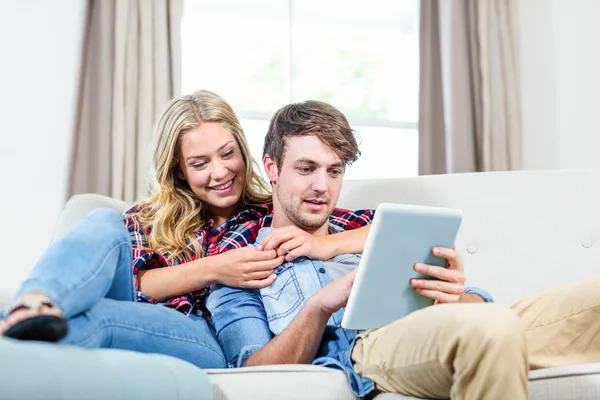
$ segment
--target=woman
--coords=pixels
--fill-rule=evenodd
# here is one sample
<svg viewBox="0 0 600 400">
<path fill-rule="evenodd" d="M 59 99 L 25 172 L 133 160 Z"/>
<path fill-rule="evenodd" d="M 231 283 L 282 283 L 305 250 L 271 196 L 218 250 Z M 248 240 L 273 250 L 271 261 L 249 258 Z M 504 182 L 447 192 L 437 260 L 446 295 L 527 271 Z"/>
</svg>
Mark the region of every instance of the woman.
<svg viewBox="0 0 600 400">
<path fill-rule="evenodd" d="M 231 107 L 219 95 L 206 91 L 173 99 L 165 108 L 156 127 L 152 164 L 155 184 L 154 195 L 124 212 L 122 216 L 112 210 L 98 209 L 87 215 L 47 250 L 20 289 L 0 325 L 0 334 L 19 339 L 46 340 L 87 347 L 111 347 L 176 356 L 204 368 L 226 367 L 223 355 L 208 321 L 204 301 L 210 284 L 221 283 L 232 287 L 259 288 L 270 285 L 276 277 L 272 272 L 284 260 L 276 251 L 247 248 L 235 249 L 222 254 L 214 254 L 218 241 L 231 227 L 261 218 L 271 212 L 271 199 L 267 185 L 258 175 L 240 124 Z M 340 233 L 337 241 L 347 234 L 347 243 L 355 248 L 356 233 Z M 336 246 L 342 253 L 347 249 Z"/>
</svg>

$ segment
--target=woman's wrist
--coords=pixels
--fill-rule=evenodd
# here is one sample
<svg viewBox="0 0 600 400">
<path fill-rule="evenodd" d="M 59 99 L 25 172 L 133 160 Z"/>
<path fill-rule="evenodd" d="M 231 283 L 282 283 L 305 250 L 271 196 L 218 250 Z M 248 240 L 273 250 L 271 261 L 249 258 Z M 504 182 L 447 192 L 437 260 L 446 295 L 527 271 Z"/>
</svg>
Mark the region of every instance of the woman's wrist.
<svg viewBox="0 0 600 400">
<path fill-rule="evenodd" d="M 339 238 L 338 234 L 329 234 L 324 238 L 323 249 L 323 256 L 322 261 L 325 261 L 335 257 L 335 256 L 339 255 L 342 250 L 343 250 L 342 246 L 343 242 Z"/>
<path fill-rule="evenodd" d="M 194 261 L 196 269 L 198 276 L 198 280 L 203 282 L 205 287 L 220 283 L 221 283 L 221 277 L 219 273 L 220 270 L 219 265 L 219 261 L 220 255 L 216 255 L 212 256 L 199 258 Z"/>
</svg>

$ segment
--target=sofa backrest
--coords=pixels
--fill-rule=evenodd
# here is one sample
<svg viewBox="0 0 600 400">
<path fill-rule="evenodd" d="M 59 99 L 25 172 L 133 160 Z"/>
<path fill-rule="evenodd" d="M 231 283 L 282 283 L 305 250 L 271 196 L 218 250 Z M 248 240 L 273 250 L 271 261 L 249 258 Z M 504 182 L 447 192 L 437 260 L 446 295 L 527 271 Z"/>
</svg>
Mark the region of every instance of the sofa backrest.
<svg viewBox="0 0 600 400">
<path fill-rule="evenodd" d="M 59 237 L 72 225 L 84 216 L 89 212 L 97 208 L 112 208 L 119 212 L 124 211 L 128 205 L 126 202 L 105 196 L 94 194 L 79 194 L 71 197 L 67 202 L 60 213 L 52 236 L 51 241 L 55 240 Z"/>
<path fill-rule="evenodd" d="M 488 289 L 500 303 L 507 304 L 529 294 L 536 293 L 558 283 L 577 280 L 600 272 L 600 171 L 535 171 L 440 175 L 411 178 L 376 180 L 346 180 L 338 205 L 348 209 L 373 208 L 383 202 L 391 202 L 459 208 L 465 213 L 457 240 L 457 249 L 464 263 L 469 285 Z M 94 208 L 109 207 L 121 211 L 128 205 L 124 202 L 97 195 L 78 195 L 70 199 L 62 212 L 56 227 L 54 237 L 60 236 L 68 226 Z"/>
<path fill-rule="evenodd" d="M 600 272 L 600 171 L 558 171 L 532 171 L 442 175 L 400 179 L 349 181 L 345 182 L 338 206 L 351 209 L 376 207 L 380 202 L 391 202 L 460 208 L 464 214 L 456 245 L 464 264 L 469 285 L 488 289 L 499 303 L 508 304 L 527 295 L 541 291 L 558 283 L 577 280 Z"/>
</svg>

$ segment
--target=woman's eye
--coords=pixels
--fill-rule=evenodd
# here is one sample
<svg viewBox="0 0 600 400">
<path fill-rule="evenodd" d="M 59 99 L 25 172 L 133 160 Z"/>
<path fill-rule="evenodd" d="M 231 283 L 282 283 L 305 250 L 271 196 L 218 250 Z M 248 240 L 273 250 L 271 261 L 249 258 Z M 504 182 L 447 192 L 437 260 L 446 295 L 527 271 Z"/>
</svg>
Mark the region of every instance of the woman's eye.
<svg viewBox="0 0 600 400">
<path fill-rule="evenodd" d="M 232 156 L 233 154 L 233 150 L 230 150 L 228 151 L 222 155 L 226 158 Z"/>
<path fill-rule="evenodd" d="M 200 169 L 204 167 L 205 167 L 206 163 L 207 162 L 198 162 L 200 163 L 196 163 L 191 166 L 196 169 Z"/>
</svg>

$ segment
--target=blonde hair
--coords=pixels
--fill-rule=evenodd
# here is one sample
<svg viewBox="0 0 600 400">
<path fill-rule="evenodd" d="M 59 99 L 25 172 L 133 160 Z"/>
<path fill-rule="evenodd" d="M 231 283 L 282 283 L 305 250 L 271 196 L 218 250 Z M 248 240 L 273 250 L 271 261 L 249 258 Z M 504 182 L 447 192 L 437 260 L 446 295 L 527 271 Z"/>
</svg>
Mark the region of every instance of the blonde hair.
<svg viewBox="0 0 600 400">
<path fill-rule="evenodd" d="M 246 168 L 244 187 L 242 197 L 243 205 L 271 203 L 270 188 L 257 172 L 258 165 L 250 154 L 247 142 L 242 128 L 231 106 L 222 98 L 213 92 L 202 90 L 189 95 L 180 96 L 171 100 L 164 109 L 155 127 L 153 147 L 151 197 L 140 203 L 138 216 L 141 224 L 147 229 L 146 235 L 148 239 L 147 248 L 152 251 L 160 252 L 169 261 L 181 255 L 189 256 L 189 248 L 192 247 L 198 257 L 203 255 L 201 243 L 196 239 L 195 232 L 207 221 L 208 207 L 190 189 L 186 181 L 178 178 L 182 139 L 187 132 L 196 128 L 204 122 L 217 122 L 229 129 L 239 145 Z"/>
</svg>

